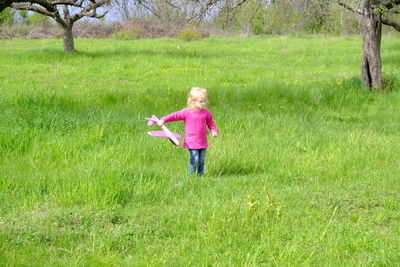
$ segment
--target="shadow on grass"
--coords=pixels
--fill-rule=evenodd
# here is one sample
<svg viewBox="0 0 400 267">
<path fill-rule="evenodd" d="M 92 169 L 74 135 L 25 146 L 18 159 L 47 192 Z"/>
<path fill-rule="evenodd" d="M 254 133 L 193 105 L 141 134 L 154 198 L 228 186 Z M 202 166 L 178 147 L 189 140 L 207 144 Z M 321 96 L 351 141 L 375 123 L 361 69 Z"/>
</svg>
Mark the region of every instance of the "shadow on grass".
<svg viewBox="0 0 400 267">
<path fill-rule="evenodd" d="M 384 73 L 383 72 L 382 79 L 384 90 L 385 91 L 392 91 L 397 89 L 399 84 L 400 84 L 400 81 L 396 75 L 389 73 L 390 74 Z M 360 76 L 354 76 L 346 80 L 345 78 L 343 81 L 343 86 L 348 89 L 350 89 L 355 88 L 356 90 L 374 92 L 374 91 L 367 87 L 362 87 L 362 82 Z"/>
<path fill-rule="evenodd" d="M 382 60 L 383 66 L 391 65 L 396 68 L 400 65 L 400 54 L 391 52 L 390 55 L 384 56 L 383 55 Z M 400 51 L 400 44 L 398 43 L 389 42 L 385 44 L 387 52 L 388 51 Z"/>
<path fill-rule="evenodd" d="M 95 59 L 100 58 L 123 58 L 135 56 L 135 52 L 129 49 L 125 48 L 91 51 L 85 51 L 77 50 L 73 52 L 65 53 L 61 47 L 59 48 L 43 48 L 22 50 L 19 52 L 7 55 L 7 58 L 18 60 L 24 59 L 27 61 L 39 61 L 43 63 L 46 62 L 54 62 L 72 59 L 87 58 Z M 151 52 L 146 51 L 144 54 L 151 55 Z"/>
<path fill-rule="evenodd" d="M 237 56 L 233 53 L 221 51 L 216 52 L 204 51 L 198 51 L 190 49 L 182 49 L 174 47 L 163 47 L 160 49 L 147 49 L 149 48 L 143 49 L 136 49 L 133 46 L 132 49 L 122 48 L 111 50 L 85 51 L 77 51 L 73 54 L 77 55 L 81 55 L 89 57 L 94 58 L 120 57 L 126 58 L 127 57 L 135 57 L 140 56 L 149 57 L 160 56 L 168 58 L 183 59 L 194 59 L 201 58 L 206 59 L 225 58 L 231 56 Z"/>
<path fill-rule="evenodd" d="M 343 83 L 346 87 L 355 88 L 360 88 L 362 83 L 360 77 L 361 76 L 354 76 L 350 78 L 343 79 Z"/>
<path fill-rule="evenodd" d="M 383 82 L 384 90 L 389 91 L 397 91 L 399 87 L 400 83 L 400 81 L 398 77 L 396 75 L 392 74 L 383 74 Z M 399 63 L 400 65 L 400 62 Z"/>
<path fill-rule="evenodd" d="M 178 59 L 196 59 L 200 58 L 207 59 L 223 58 L 236 56 L 233 52 L 227 51 L 198 51 L 190 48 L 188 49 L 178 48 L 174 46 L 173 47 L 149 48 L 135 48 L 132 44 L 132 47 L 127 47 L 108 49 L 96 50 L 92 51 L 88 50 L 83 51 L 77 48 L 74 52 L 64 53 L 62 47 L 56 48 L 42 48 L 22 50 L 21 52 L 8 55 L 8 58 L 22 59 L 21 57 L 31 60 L 39 60 L 42 62 L 51 62 L 55 61 L 88 57 L 92 59 L 113 58 L 123 58 L 123 59 L 135 57 L 162 57 Z"/>
<path fill-rule="evenodd" d="M 209 173 L 210 175 L 219 176 L 227 176 L 244 175 L 248 175 L 259 174 L 263 172 L 262 168 L 261 168 L 257 166 L 250 166 L 246 165 L 246 166 L 241 165 L 231 166 L 227 165 L 229 166 L 221 166 L 218 170 L 218 168 L 211 169 Z"/>
<path fill-rule="evenodd" d="M 318 88 L 318 90 L 297 89 L 291 86 L 287 86 L 281 83 L 275 84 L 274 87 L 269 90 L 262 91 L 261 88 L 268 86 L 259 85 L 260 90 L 256 92 L 264 92 L 258 95 L 258 98 L 261 103 L 264 98 L 267 103 L 267 101 L 275 103 L 275 104 L 272 108 L 284 107 L 285 112 L 289 111 L 289 110 L 297 114 L 301 111 L 306 113 L 312 110 L 319 109 L 323 106 L 338 108 L 353 105 L 359 106 L 372 101 L 372 95 L 362 87 L 360 77 L 358 76 L 354 76 L 350 78 L 342 79 L 338 82 L 332 79 L 330 82 L 310 84 L 310 88 Z"/>
</svg>

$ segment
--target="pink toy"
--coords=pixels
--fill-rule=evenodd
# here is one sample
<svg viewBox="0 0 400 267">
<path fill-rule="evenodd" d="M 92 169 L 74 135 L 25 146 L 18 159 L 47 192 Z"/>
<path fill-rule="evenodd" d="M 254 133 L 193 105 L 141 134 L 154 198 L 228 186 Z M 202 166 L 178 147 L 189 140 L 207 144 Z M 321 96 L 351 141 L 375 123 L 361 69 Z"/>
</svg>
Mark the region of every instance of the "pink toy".
<svg viewBox="0 0 400 267">
<path fill-rule="evenodd" d="M 178 140 L 182 138 L 179 134 L 171 132 L 165 125 L 162 125 L 161 127 L 163 131 L 152 131 L 148 132 L 148 134 L 155 137 L 168 138 L 174 145 L 179 146 L 180 144 Z M 151 126 L 158 123 L 157 122 L 160 120 L 154 115 L 150 118 L 146 118 L 148 121 L 147 125 Z"/>
</svg>

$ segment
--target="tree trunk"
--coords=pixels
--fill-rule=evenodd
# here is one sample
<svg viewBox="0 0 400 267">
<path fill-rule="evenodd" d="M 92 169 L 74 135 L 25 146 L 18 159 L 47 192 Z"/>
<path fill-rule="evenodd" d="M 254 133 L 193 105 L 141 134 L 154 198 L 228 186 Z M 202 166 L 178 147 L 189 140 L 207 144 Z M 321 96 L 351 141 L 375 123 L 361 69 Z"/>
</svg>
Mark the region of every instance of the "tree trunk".
<svg viewBox="0 0 400 267">
<path fill-rule="evenodd" d="M 72 29 L 72 24 L 65 27 L 64 28 L 64 52 L 68 53 L 69 52 L 73 52 L 74 50 L 74 41 Z"/>
<path fill-rule="evenodd" d="M 74 41 L 72 29 L 73 27 L 73 23 L 70 19 L 69 7 L 67 5 L 63 5 L 63 13 L 65 24 L 63 25 L 64 31 L 64 52 L 66 53 L 75 51 L 74 50 Z"/>
<path fill-rule="evenodd" d="M 381 62 L 380 50 L 381 40 L 382 25 L 381 18 L 379 13 L 375 12 L 369 0 L 365 0 L 363 9 L 364 13 L 361 21 L 362 25 L 363 39 L 362 64 L 362 83 L 364 87 L 372 88 L 374 90 L 378 91 L 383 89 L 382 79 Z"/>
</svg>

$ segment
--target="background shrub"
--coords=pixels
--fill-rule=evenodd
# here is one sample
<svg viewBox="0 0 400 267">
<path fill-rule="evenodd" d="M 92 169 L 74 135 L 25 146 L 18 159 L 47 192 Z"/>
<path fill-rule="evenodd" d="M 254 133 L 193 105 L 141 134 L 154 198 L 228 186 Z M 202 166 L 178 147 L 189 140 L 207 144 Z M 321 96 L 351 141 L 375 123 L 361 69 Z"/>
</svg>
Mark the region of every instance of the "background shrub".
<svg viewBox="0 0 400 267">
<path fill-rule="evenodd" d="M 129 37 L 126 31 L 120 31 L 118 32 L 114 32 L 116 33 L 112 34 L 112 38 L 118 40 L 129 40 Z"/>
<path fill-rule="evenodd" d="M 124 30 L 116 32 L 111 37 L 117 40 L 133 40 L 140 39 L 141 35 L 143 31 L 143 28 L 136 26 L 126 30 Z"/>
<path fill-rule="evenodd" d="M 28 25 L 29 24 L 35 25 L 40 24 L 50 24 L 50 22 L 49 17 L 46 16 L 38 13 L 34 13 L 28 17 L 27 18 Z"/>
<path fill-rule="evenodd" d="M 3 24 L 7 25 L 11 25 L 13 22 L 13 17 L 14 15 L 11 9 L 12 8 L 7 8 L 0 12 L 0 25 Z"/>
<path fill-rule="evenodd" d="M 198 40 L 202 38 L 202 37 L 201 33 L 197 30 L 192 28 L 185 28 L 179 32 L 177 37 L 182 40 L 187 41 Z"/>
</svg>

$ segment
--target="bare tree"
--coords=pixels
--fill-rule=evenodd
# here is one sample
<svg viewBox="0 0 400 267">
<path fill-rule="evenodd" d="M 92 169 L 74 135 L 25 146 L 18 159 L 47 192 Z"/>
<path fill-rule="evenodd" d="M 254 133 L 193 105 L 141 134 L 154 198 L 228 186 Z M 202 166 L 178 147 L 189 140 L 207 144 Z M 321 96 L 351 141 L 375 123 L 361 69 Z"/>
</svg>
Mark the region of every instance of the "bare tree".
<svg viewBox="0 0 400 267">
<path fill-rule="evenodd" d="M 221 9 L 228 5 L 232 10 L 240 6 L 250 0 L 113 0 L 113 8 L 120 14 L 123 19 L 138 18 L 155 18 L 164 23 L 170 24 L 181 25 L 191 24 L 192 25 L 198 25 L 205 20 L 210 20 L 219 14 Z"/>
<path fill-rule="evenodd" d="M 355 7 L 347 3 L 342 0 L 338 0 L 338 3 L 345 8 L 361 16 L 361 25 L 363 37 L 363 41 L 361 65 L 362 81 L 364 87 L 371 88 L 376 91 L 383 90 L 382 74 L 381 55 L 380 55 L 382 31 L 382 24 L 388 25 L 394 28 L 398 31 L 400 31 L 400 23 L 396 15 L 399 15 L 400 0 L 362 0 L 362 6 Z"/>
<path fill-rule="evenodd" d="M 133 18 L 145 18 L 150 14 L 143 4 L 142 6 L 140 0 L 113 0 L 111 4 L 113 9 L 118 16 L 119 14 L 119 19 L 126 21 Z"/>
<path fill-rule="evenodd" d="M 109 4 L 110 0 L 34 0 L 30 1 L 14 0 L 11 2 L 8 0 L 0 0 L 0 8 L 3 5 L 8 5 L 15 9 L 33 11 L 53 18 L 64 30 L 64 52 L 70 52 L 74 51 L 74 41 L 72 29 L 74 23 L 84 17 L 101 18 L 108 12 L 103 10 L 100 14 L 96 11 L 102 7 Z"/>
</svg>

